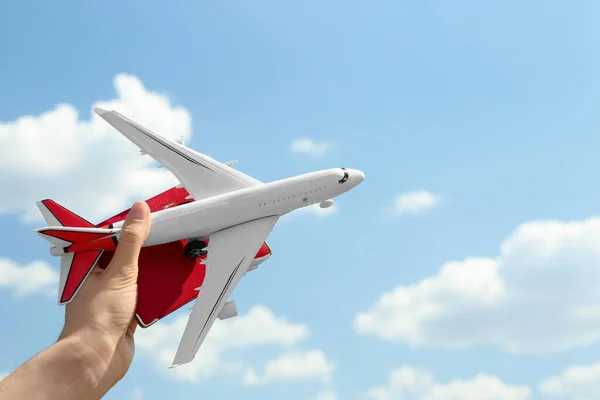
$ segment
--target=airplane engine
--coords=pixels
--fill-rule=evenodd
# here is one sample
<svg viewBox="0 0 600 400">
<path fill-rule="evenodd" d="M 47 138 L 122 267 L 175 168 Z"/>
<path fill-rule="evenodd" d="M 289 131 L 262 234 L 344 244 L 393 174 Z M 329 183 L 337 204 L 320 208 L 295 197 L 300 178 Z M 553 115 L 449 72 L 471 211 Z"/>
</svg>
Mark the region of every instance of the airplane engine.
<svg viewBox="0 0 600 400">
<path fill-rule="evenodd" d="M 219 320 L 223 320 L 234 317 L 238 315 L 238 313 L 236 305 L 234 301 L 228 301 L 230 302 L 226 302 L 218 316 Z"/>
<path fill-rule="evenodd" d="M 333 201 L 330 199 L 326 200 L 325 200 L 320 203 L 320 208 L 328 208 L 332 206 L 333 205 Z"/>
</svg>

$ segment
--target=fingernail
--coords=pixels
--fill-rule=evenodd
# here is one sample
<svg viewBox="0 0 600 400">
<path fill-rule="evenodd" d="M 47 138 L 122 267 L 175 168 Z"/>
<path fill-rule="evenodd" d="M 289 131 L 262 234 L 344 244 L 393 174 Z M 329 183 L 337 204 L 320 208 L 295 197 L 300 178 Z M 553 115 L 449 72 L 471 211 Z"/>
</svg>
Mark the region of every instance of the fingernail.
<svg viewBox="0 0 600 400">
<path fill-rule="evenodd" d="M 144 207 L 144 203 L 140 201 L 136 201 L 131 208 L 131 209 L 128 216 L 130 219 L 139 220 L 144 220 L 146 216 L 146 208 Z"/>
</svg>

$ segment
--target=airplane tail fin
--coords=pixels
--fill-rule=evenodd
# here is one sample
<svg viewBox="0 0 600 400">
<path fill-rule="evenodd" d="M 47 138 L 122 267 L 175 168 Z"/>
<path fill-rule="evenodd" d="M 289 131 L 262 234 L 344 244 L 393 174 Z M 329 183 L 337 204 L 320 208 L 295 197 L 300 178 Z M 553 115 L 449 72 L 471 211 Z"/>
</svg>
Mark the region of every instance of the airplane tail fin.
<svg viewBox="0 0 600 400">
<path fill-rule="evenodd" d="M 51 243 L 51 254 L 61 256 L 58 301 L 59 305 L 67 304 L 73 299 L 91 272 L 105 250 L 113 250 L 116 245 L 116 234 L 120 231 L 116 229 L 101 229 L 55 202 L 49 199 L 36 202 L 38 207 L 49 226 L 35 230 L 36 233 Z"/>
<path fill-rule="evenodd" d="M 88 228 L 95 227 L 95 225 L 86 220 L 50 199 L 47 199 L 36 202 L 36 203 L 48 225 L 51 226 L 62 226 Z"/>
<path fill-rule="evenodd" d="M 71 252 L 100 249 L 105 250 L 113 250 L 116 243 L 116 236 L 120 229 L 113 229 L 111 224 L 108 229 L 100 228 L 62 206 L 52 200 L 46 199 L 47 200 L 37 201 L 37 205 L 44 218 L 49 226 L 34 231 L 52 244 L 51 253 L 56 256 Z"/>
</svg>

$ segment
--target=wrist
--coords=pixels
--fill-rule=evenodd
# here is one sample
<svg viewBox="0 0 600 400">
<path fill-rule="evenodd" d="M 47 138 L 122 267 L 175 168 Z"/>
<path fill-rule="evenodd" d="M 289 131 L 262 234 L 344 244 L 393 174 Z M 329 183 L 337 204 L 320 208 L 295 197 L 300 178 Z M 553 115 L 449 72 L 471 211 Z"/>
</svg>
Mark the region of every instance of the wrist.
<svg viewBox="0 0 600 400">
<path fill-rule="evenodd" d="M 116 343 L 98 330 L 86 329 L 81 329 L 70 333 L 65 327 L 59 338 L 57 345 L 63 345 L 73 356 L 75 364 L 86 380 L 94 387 L 101 387 L 107 379 L 107 373 L 110 373 L 109 366 L 116 350 Z"/>
<path fill-rule="evenodd" d="M 75 347 L 80 350 L 84 351 L 88 356 L 92 357 L 94 354 L 88 354 L 86 347 L 89 347 L 100 360 L 94 360 L 108 363 L 112 357 L 118 344 L 118 342 L 102 329 L 98 327 L 93 327 L 89 325 L 83 327 L 72 329 L 67 323 L 61 332 L 57 341 L 58 342 L 66 340 L 68 344 Z"/>
</svg>

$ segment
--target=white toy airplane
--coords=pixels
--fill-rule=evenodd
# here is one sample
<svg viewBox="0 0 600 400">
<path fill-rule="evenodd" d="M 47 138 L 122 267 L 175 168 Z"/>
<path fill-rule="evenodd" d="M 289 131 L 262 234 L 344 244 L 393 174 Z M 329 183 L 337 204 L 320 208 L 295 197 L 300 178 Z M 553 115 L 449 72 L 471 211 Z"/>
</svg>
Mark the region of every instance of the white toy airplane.
<svg viewBox="0 0 600 400">
<path fill-rule="evenodd" d="M 151 230 L 143 247 L 160 245 L 184 239 L 188 241 L 183 251 L 188 258 L 206 257 L 206 274 L 173 361 L 173 366 L 191 362 L 217 317 L 228 313 L 226 301 L 248 269 L 279 217 L 296 209 L 319 203 L 324 208 L 334 204 L 331 199 L 355 187 L 365 179 L 363 172 L 351 169 L 337 168 L 315 172 L 267 183 L 263 183 L 232 168 L 232 162 L 224 164 L 186 147 L 179 141 L 171 141 L 147 129 L 116 112 L 94 108 L 95 112 L 141 149 L 141 153 L 149 155 L 174 174 L 195 201 L 151 213 Z M 52 244 L 51 255 L 61 256 L 60 291 L 62 296 L 69 275 L 78 275 L 79 279 L 68 300 L 60 301 L 62 305 L 71 300 L 104 251 L 114 251 L 118 242 L 123 220 L 99 229 L 81 218 L 86 224 L 69 224 L 54 217 L 42 204 L 41 209 L 49 224 L 56 222 L 53 226 L 37 229 L 37 233 Z"/>
</svg>

